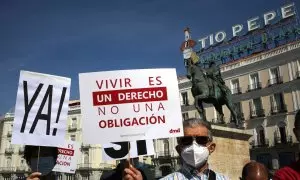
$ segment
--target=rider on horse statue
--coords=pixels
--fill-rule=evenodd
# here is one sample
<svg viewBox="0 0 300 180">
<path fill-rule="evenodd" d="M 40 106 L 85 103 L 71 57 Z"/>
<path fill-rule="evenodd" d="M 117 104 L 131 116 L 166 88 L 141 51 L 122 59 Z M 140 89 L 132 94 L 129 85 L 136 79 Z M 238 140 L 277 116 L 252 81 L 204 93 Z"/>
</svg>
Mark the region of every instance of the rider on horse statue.
<svg viewBox="0 0 300 180">
<path fill-rule="evenodd" d="M 223 95 L 224 94 L 225 94 L 227 90 L 227 88 L 223 79 L 222 79 L 220 70 L 216 65 L 214 61 L 210 61 L 209 63 L 209 67 L 210 68 L 206 69 L 207 82 L 208 82 L 209 89 L 211 89 L 210 94 L 210 96 L 215 96 L 215 86 L 218 86 L 221 90 Z"/>
</svg>

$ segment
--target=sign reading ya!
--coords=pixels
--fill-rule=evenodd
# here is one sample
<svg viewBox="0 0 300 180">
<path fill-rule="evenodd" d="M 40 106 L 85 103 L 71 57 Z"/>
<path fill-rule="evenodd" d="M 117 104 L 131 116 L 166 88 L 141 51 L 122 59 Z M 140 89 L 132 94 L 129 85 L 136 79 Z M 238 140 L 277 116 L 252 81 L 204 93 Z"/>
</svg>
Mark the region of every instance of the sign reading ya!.
<svg viewBox="0 0 300 180">
<path fill-rule="evenodd" d="M 128 141 L 133 141 L 143 139 L 151 139 L 181 136 L 183 132 L 176 134 L 169 133 L 169 129 L 182 129 L 182 122 L 177 77 L 175 69 L 142 69 L 136 70 L 111 71 L 79 74 L 80 95 L 83 119 L 89 119 L 83 122 L 83 141 L 89 144 Z"/>
</svg>

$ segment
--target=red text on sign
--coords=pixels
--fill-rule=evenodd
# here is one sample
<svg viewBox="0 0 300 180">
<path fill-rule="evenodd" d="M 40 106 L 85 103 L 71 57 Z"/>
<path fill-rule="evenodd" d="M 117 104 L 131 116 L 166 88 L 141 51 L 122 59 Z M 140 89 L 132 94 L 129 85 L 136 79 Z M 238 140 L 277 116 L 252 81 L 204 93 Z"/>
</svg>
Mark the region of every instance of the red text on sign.
<svg viewBox="0 0 300 180">
<path fill-rule="evenodd" d="M 154 77 L 149 77 L 149 84 L 150 86 L 157 85 L 161 85 L 162 84 L 161 80 L 161 76 L 157 76 L 157 78 L 156 76 L 154 81 Z"/>
<path fill-rule="evenodd" d="M 128 78 L 121 78 L 119 79 L 112 79 L 100 80 L 96 80 L 96 83 L 99 89 L 101 89 L 106 88 L 104 89 L 116 88 L 131 87 L 131 80 Z"/>
<path fill-rule="evenodd" d="M 74 150 L 61 148 L 58 148 L 59 154 L 70 156 L 74 156 Z"/>
<path fill-rule="evenodd" d="M 92 93 L 93 97 L 93 105 L 96 106 L 104 105 L 117 104 L 131 103 L 142 102 L 159 101 L 163 101 L 168 100 L 167 91 L 166 87 L 154 87 L 152 88 L 148 88 L 128 89 L 124 90 L 104 91 L 94 92 Z"/>
</svg>

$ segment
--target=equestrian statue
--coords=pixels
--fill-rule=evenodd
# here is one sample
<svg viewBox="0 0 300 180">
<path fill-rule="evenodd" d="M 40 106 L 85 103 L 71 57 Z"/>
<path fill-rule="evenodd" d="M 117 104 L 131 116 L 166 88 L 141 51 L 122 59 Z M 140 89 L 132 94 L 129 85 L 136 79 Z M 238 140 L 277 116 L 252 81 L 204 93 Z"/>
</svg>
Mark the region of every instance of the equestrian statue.
<svg viewBox="0 0 300 180">
<path fill-rule="evenodd" d="M 186 41 L 182 45 L 181 50 L 183 51 L 184 61 L 187 72 L 187 78 L 191 79 L 192 86 L 191 91 L 193 96 L 195 100 L 195 107 L 199 113 L 200 117 L 205 120 L 207 120 L 206 117 L 205 110 L 202 103 L 212 104 L 215 108 L 219 115 L 219 121 L 224 124 L 224 116 L 222 108 L 223 105 L 226 105 L 230 111 L 232 116 L 231 121 L 239 128 L 241 124 L 237 116 L 234 105 L 232 102 L 232 95 L 230 89 L 226 86 L 224 81 L 221 76 L 220 70 L 214 61 L 209 61 L 209 67 L 204 69 L 202 66 L 203 64 L 200 63 L 199 58 L 196 54 L 192 49 L 196 43 L 190 38 L 189 29 L 185 30 Z"/>
</svg>

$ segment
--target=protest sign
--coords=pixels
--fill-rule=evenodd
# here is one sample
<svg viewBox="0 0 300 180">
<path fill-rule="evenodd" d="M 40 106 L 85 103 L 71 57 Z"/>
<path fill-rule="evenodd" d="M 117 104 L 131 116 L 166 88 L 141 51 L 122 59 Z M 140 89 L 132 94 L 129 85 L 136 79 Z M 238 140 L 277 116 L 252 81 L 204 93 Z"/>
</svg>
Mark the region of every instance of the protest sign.
<svg viewBox="0 0 300 180">
<path fill-rule="evenodd" d="M 13 124 L 12 144 L 32 145 L 41 146 L 60 146 L 64 144 L 68 107 L 71 79 L 68 78 L 25 71 L 21 71 L 19 80 L 15 110 L 15 115 Z"/>
<path fill-rule="evenodd" d="M 129 70 L 86 73 L 79 74 L 79 81 L 82 116 L 87 121 L 83 121 L 83 142 L 90 144 L 130 141 L 134 141 L 144 139 L 151 139 L 183 136 L 182 125 L 182 119 L 177 78 L 176 69 L 140 69 L 138 70 Z"/>
<path fill-rule="evenodd" d="M 130 157 L 130 158 L 134 158 L 140 156 L 150 156 L 155 154 L 154 149 L 153 140 L 138 140 L 140 141 L 125 142 L 121 142 L 104 144 L 102 150 L 102 158 L 107 161 L 112 160 L 126 159 Z"/>
<path fill-rule="evenodd" d="M 76 170 L 77 163 L 77 159 L 80 155 L 79 143 L 72 141 L 68 140 L 70 141 L 66 141 L 64 146 L 58 148 L 59 153 L 58 156 L 56 163 L 56 165 L 53 170 L 54 171 L 59 172 L 70 173 L 74 174 Z"/>
</svg>

